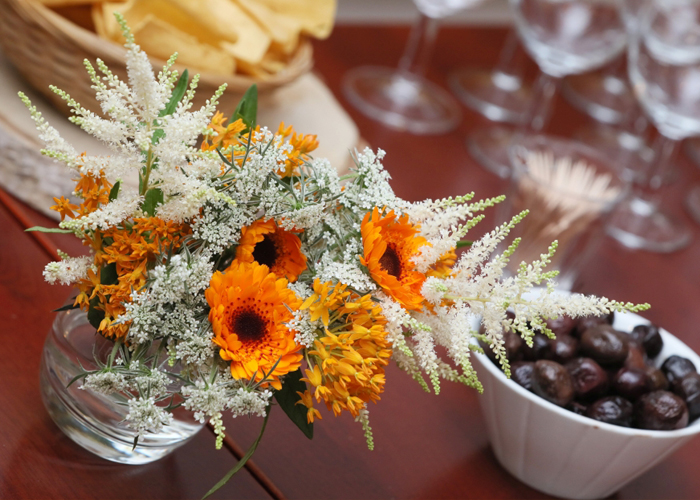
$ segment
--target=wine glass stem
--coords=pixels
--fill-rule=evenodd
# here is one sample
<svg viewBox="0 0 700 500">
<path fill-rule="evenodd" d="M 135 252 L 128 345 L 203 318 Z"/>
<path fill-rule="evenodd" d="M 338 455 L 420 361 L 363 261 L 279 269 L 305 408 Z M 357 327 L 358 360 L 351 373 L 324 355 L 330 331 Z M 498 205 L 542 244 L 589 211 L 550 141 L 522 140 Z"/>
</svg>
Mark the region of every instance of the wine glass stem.
<svg viewBox="0 0 700 500">
<path fill-rule="evenodd" d="M 412 27 L 407 45 L 401 58 L 398 65 L 399 72 L 412 74 L 420 77 L 424 76 L 427 64 L 432 52 L 438 29 L 438 21 L 421 13 L 419 19 Z"/>
<path fill-rule="evenodd" d="M 494 85 L 505 90 L 513 91 L 519 88 L 522 84 L 522 58 L 519 49 L 519 38 L 515 30 L 510 30 L 499 55 L 499 59 L 497 64 L 492 72 L 492 78 Z"/>
<path fill-rule="evenodd" d="M 551 109 L 552 101 L 555 94 L 561 81 L 561 78 L 556 78 L 541 71 L 534 85 L 531 104 L 526 116 L 524 123 L 529 125 L 530 129 L 536 132 L 540 132 L 544 128 L 548 121 Z"/>
<path fill-rule="evenodd" d="M 663 184 L 663 179 L 672 167 L 679 150 L 680 141 L 671 139 L 663 135 L 659 134 L 655 141 L 653 146 L 654 154 L 654 161 L 649 173 L 646 188 L 652 193 L 657 193 Z"/>
</svg>

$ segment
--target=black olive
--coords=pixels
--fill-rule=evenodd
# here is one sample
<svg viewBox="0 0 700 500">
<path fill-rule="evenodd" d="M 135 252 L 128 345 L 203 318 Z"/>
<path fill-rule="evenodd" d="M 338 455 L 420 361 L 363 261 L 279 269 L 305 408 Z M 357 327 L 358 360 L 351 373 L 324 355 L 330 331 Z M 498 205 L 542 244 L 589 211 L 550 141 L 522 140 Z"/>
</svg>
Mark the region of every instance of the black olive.
<svg viewBox="0 0 700 500">
<path fill-rule="evenodd" d="M 612 387 L 616 393 L 630 400 L 634 401 L 643 394 L 651 391 L 652 387 L 652 383 L 645 369 L 622 367 L 612 379 Z"/>
<path fill-rule="evenodd" d="M 579 343 L 576 338 L 569 336 L 563 336 L 552 340 L 550 340 L 550 355 L 552 360 L 564 364 L 575 358 L 578 353 L 579 347 Z"/>
<path fill-rule="evenodd" d="M 581 337 L 581 345 L 580 350 L 584 355 L 593 359 L 602 365 L 621 365 L 627 357 L 629 348 L 628 336 L 613 329 L 610 325 L 605 324 L 596 326 L 585 331 Z"/>
<path fill-rule="evenodd" d="M 590 399 L 599 397 L 604 395 L 608 389 L 609 385 L 608 376 L 604 369 L 591 358 L 577 358 L 564 365 L 571 376 L 575 392 L 576 399 Z"/>
<path fill-rule="evenodd" d="M 550 339 L 545 335 L 540 333 L 536 333 L 533 338 L 533 346 L 531 347 L 523 344 L 522 350 L 524 359 L 530 361 L 536 361 L 542 359 L 549 359 L 551 356 L 551 350 Z"/>
<path fill-rule="evenodd" d="M 656 325 L 650 324 L 648 325 L 641 325 L 635 326 L 631 333 L 632 336 L 642 344 L 647 355 L 651 358 L 655 358 L 661 351 L 663 347 L 663 340 Z"/>
<path fill-rule="evenodd" d="M 640 397 L 635 406 L 635 415 L 637 424 L 641 429 L 658 430 L 673 430 L 683 428 L 687 426 L 689 419 L 689 415 L 687 407 L 685 403 L 679 396 L 667 391 L 655 391 L 646 394 Z"/>
<path fill-rule="evenodd" d="M 634 408 L 631 402 L 620 396 L 609 396 L 596 401 L 589 406 L 586 412 L 586 416 L 599 421 L 621 426 L 630 427 L 632 423 L 633 413 Z"/>
<path fill-rule="evenodd" d="M 526 361 L 519 361 L 511 364 L 511 378 L 517 383 L 528 390 L 532 390 L 532 379 L 533 379 L 535 363 Z"/>
<path fill-rule="evenodd" d="M 682 398 L 685 402 L 688 408 L 690 420 L 693 420 L 699 416 L 700 416 L 700 374 L 693 372 L 678 380 L 675 380 L 673 384 L 673 392 Z"/>
<path fill-rule="evenodd" d="M 677 379 L 681 379 L 690 373 L 697 372 L 695 365 L 688 359 L 676 355 L 672 355 L 665 360 L 661 367 L 665 374 L 668 380 L 671 385 Z"/>
<path fill-rule="evenodd" d="M 532 390 L 541 397 L 559 406 L 565 406 L 574 398 L 574 389 L 571 377 L 566 369 L 561 365 L 555 362 L 547 360 L 540 360 L 535 363 L 534 374 L 532 381 Z"/>
<path fill-rule="evenodd" d="M 546 325 L 558 338 L 571 333 L 577 325 L 577 321 L 568 316 L 562 316 L 555 319 L 550 319 L 546 320 Z"/>
</svg>

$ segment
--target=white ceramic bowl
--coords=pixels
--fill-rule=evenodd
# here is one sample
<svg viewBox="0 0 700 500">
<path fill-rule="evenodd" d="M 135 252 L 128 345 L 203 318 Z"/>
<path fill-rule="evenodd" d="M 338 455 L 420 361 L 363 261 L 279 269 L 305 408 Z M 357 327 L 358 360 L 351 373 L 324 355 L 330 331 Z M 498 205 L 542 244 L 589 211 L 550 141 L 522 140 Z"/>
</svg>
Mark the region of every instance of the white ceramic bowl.
<svg viewBox="0 0 700 500">
<path fill-rule="evenodd" d="M 499 462 L 513 475 L 533 488 L 552 495 L 573 499 L 590 499 L 607 497 L 661 461 L 700 432 L 700 418 L 685 428 L 673 431 L 651 431 L 617 426 L 593 420 L 563 409 L 530 392 L 506 377 L 485 355 L 474 355 L 474 364 L 484 388 L 484 393 L 479 399 L 493 450 Z M 656 360 L 659 365 L 669 356 L 675 354 L 688 358 L 700 369 L 700 357 L 682 342 L 661 328 L 664 347 Z M 613 327 L 629 333 L 635 325 L 650 323 L 634 313 L 616 314 Z"/>
</svg>

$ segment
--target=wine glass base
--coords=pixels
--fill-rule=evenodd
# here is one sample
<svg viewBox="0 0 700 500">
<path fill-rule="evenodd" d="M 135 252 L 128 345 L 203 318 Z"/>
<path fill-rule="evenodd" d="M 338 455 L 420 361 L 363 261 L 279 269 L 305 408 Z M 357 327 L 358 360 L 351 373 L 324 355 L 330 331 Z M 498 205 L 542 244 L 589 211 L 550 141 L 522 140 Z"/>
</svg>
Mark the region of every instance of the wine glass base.
<svg viewBox="0 0 700 500">
<path fill-rule="evenodd" d="M 630 182 L 643 183 L 654 159 L 654 151 L 647 144 L 643 137 L 609 125 L 599 123 L 580 128 L 575 134 L 575 138 L 595 149 L 609 158 L 612 165 L 618 166 L 620 176 Z M 678 179 L 678 170 L 675 165 L 663 174 L 662 185 L 670 184 Z"/>
<path fill-rule="evenodd" d="M 449 77 L 449 85 L 454 94 L 468 107 L 492 121 L 517 124 L 522 123 L 528 110 L 532 95 L 530 88 L 522 85 L 522 81 L 517 77 L 500 72 L 476 69 L 461 69 L 452 73 Z"/>
<path fill-rule="evenodd" d="M 469 134 L 467 138 L 467 148 L 475 160 L 488 171 L 497 175 L 502 178 L 506 178 L 510 177 L 512 170 L 508 150 L 517 132 L 512 128 L 501 126 L 489 126 L 491 127 L 478 128 Z"/>
<path fill-rule="evenodd" d="M 624 121 L 628 113 L 636 107 L 636 101 L 626 81 L 611 75 L 604 75 L 600 73 L 590 73 L 566 77 L 562 88 L 562 93 L 569 102 L 583 112 L 600 122 L 611 124 L 618 124 Z"/>
<path fill-rule="evenodd" d="M 628 248 L 645 250 L 660 253 L 668 253 L 676 251 L 688 245 L 691 239 L 691 233 L 688 227 L 680 221 L 673 218 L 669 215 L 661 212 L 652 204 L 639 198 L 633 198 L 623 203 L 614 213 L 607 227 L 607 234 Z"/>
<path fill-rule="evenodd" d="M 360 67 L 348 72 L 344 79 L 343 90 L 349 102 L 365 115 L 394 129 L 422 135 L 430 135 L 446 133 L 455 128 L 460 123 L 461 115 L 458 102 L 445 90 L 421 77 L 407 73 L 403 73 L 391 68 L 377 67 Z"/>
</svg>

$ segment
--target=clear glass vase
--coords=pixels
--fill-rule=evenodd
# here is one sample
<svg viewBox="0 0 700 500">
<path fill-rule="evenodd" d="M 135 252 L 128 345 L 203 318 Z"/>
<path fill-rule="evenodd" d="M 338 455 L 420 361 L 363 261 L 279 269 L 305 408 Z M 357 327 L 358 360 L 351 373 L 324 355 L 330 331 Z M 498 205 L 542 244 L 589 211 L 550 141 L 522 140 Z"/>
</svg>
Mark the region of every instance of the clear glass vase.
<svg viewBox="0 0 700 500">
<path fill-rule="evenodd" d="M 174 410 L 172 424 L 155 433 L 150 433 L 139 439 L 137 447 L 133 446 L 135 434 L 125 423 L 127 413 L 126 398 L 120 394 L 104 395 L 80 389 L 81 381 L 68 385 L 73 378 L 81 372 L 81 366 L 88 371 L 96 369 L 95 357 L 103 361 L 107 359 L 113 344 L 98 334 L 88 321 L 85 313 L 79 310 L 69 310 L 58 314 L 46 339 L 42 357 L 40 373 L 42 399 L 49 414 L 61 430 L 76 443 L 102 458 L 115 462 L 127 464 L 144 464 L 160 459 L 185 443 L 204 427 L 194 419 L 192 413 L 180 407 Z"/>
</svg>

